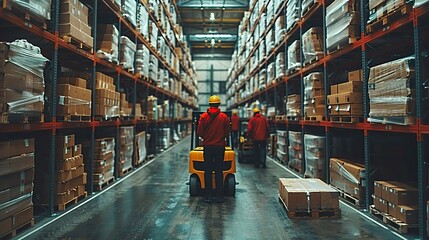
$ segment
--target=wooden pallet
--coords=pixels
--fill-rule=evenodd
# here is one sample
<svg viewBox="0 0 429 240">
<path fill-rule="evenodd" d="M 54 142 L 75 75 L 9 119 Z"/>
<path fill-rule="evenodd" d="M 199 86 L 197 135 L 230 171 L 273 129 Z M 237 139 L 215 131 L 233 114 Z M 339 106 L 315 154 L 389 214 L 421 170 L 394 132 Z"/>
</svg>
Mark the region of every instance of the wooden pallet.
<svg viewBox="0 0 429 240">
<path fill-rule="evenodd" d="M 21 225 L 9 232 L 2 236 L 0 236 L 0 239 L 11 239 L 17 236 L 17 234 L 24 231 L 25 230 L 34 226 L 35 222 L 34 218 L 31 219 L 31 220 Z"/>
<path fill-rule="evenodd" d="M 287 121 L 298 121 L 296 122 L 300 121 L 301 117 L 299 116 L 287 116 L 285 117 L 289 120 Z"/>
<path fill-rule="evenodd" d="M 107 187 L 108 186 L 109 186 L 114 182 L 115 178 L 112 176 L 111 178 L 106 181 L 104 181 L 104 182 L 100 184 L 98 183 L 94 183 L 94 190 L 96 191 L 100 191 Z"/>
<path fill-rule="evenodd" d="M 291 75 L 297 72 L 301 69 L 300 67 L 296 67 L 296 68 L 287 69 L 287 75 Z"/>
<path fill-rule="evenodd" d="M 419 229 L 419 224 L 408 224 L 401 221 L 391 216 L 376 209 L 374 205 L 370 205 L 370 212 L 379 219 L 381 220 L 395 230 L 400 233 L 408 233 L 413 230 L 415 231 Z"/>
<path fill-rule="evenodd" d="M 141 115 L 143 116 L 136 116 L 135 119 L 144 121 L 147 120 L 147 116 Z"/>
<path fill-rule="evenodd" d="M 77 204 L 78 201 L 82 199 L 87 197 L 87 192 L 85 191 L 83 195 L 75 197 L 72 199 L 64 203 L 58 204 L 56 206 L 58 210 L 58 211 L 62 211 L 67 210 L 65 209 L 71 205 Z"/>
<path fill-rule="evenodd" d="M 85 51 L 86 52 L 93 54 L 94 52 L 93 47 L 90 46 L 84 43 L 78 39 L 72 36 L 68 35 L 64 36 L 61 38 L 66 42 L 77 47 L 79 49 L 81 49 Z"/>
<path fill-rule="evenodd" d="M 309 61 L 305 61 L 304 59 L 304 66 L 307 66 L 319 61 L 324 57 L 323 54 L 321 55 L 316 55 L 315 58 L 311 59 Z"/>
<path fill-rule="evenodd" d="M 31 28 L 33 24 L 34 25 L 46 30 L 47 30 L 47 20 L 46 20 L 41 17 L 32 14 L 27 11 L 29 10 L 24 9 L 20 6 L 16 4 L 11 0 L 3 0 L 2 7 L 4 9 L 6 9 L 12 13 L 25 21 L 25 25 Z"/>
<path fill-rule="evenodd" d="M 348 123 L 358 123 L 363 122 L 363 117 L 361 116 L 330 116 L 331 122 Z"/>
<path fill-rule="evenodd" d="M 326 119 L 325 116 L 320 115 L 317 115 L 313 116 L 305 116 L 304 119 L 306 121 L 314 121 L 318 122 L 323 121 Z"/>
<path fill-rule="evenodd" d="M 354 37 L 348 37 L 348 38 L 343 40 L 335 45 L 329 47 L 328 50 L 328 54 L 331 54 L 357 41 L 358 41 L 358 38 Z"/>
<path fill-rule="evenodd" d="M 370 117 L 368 120 L 369 122 L 374 123 L 389 124 L 408 125 L 412 125 L 416 123 L 416 118 L 413 116 L 386 116 L 384 117 Z"/>
<path fill-rule="evenodd" d="M 358 207 L 362 207 L 364 204 L 364 202 L 353 196 L 339 188 L 333 185 L 330 185 L 331 187 L 335 189 L 339 192 L 339 196 L 348 202 Z"/>
<path fill-rule="evenodd" d="M 284 115 L 277 115 L 276 117 L 275 115 L 275 120 L 278 121 L 282 121 L 286 120 L 286 116 Z"/>
<path fill-rule="evenodd" d="M 367 25 L 366 29 L 367 33 L 372 33 L 380 29 L 387 30 L 393 22 L 407 14 L 411 12 L 413 8 L 411 4 L 407 4 L 400 6 L 383 16 L 382 16 L 373 22 Z"/>
<path fill-rule="evenodd" d="M 57 115 L 56 118 L 57 121 L 64 122 L 86 122 L 91 121 L 91 116 L 87 116 L 73 115 Z"/>
<path fill-rule="evenodd" d="M 283 199 L 278 195 L 279 200 L 282 204 L 285 209 L 286 209 L 288 217 L 291 218 L 310 218 L 315 219 L 326 218 L 330 218 L 332 219 L 341 217 L 341 209 L 324 209 L 296 210 L 289 210 L 287 206 Z"/>
<path fill-rule="evenodd" d="M 44 121 L 44 114 L 41 113 L 37 114 L 28 114 L 22 113 L 24 114 L 16 113 L 4 113 L 0 115 L 0 123 L 4 124 L 13 123 L 43 123 Z"/>
<path fill-rule="evenodd" d="M 120 177 L 124 177 L 125 176 L 133 170 L 133 167 L 132 166 L 124 170 L 121 170 L 123 171 L 119 173 Z"/>
<path fill-rule="evenodd" d="M 94 117 L 94 120 L 99 121 L 116 121 L 120 119 L 120 117 L 118 116 L 111 117 L 102 115 L 98 115 Z"/>
</svg>

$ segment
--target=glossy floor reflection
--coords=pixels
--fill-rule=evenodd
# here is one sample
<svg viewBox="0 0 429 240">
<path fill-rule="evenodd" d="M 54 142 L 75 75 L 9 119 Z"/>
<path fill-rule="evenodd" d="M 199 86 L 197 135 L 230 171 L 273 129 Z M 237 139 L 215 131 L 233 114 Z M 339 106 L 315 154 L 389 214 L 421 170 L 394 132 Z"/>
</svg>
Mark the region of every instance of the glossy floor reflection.
<svg viewBox="0 0 429 240">
<path fill-rule="evenodd" d="M 341 203 L 342 217 L 336 220 L 322 219 L 289 219 L 278 199 L 278 177 L 291 177 L 293 176 L 274 161 L 267 161 L 267 169 L 255 169 L 252 164 L 238 164 L 236 178 L 239 183 L 236 198 L 228 197 L 224 203 L 206 204 L 201 197 L 190 197 L 188 191 L 188 153 L 191 138 L 187 138 L 115 186 L 72 211 L 67 213 L 36 232 L 30 232 L 56 218 L 46 219 L 36 224 L 34 228 L 19 235 L 18 238 L 30 233 L 26 239 L 217 239 L 379 239 L 398 239 L 398 236 L 363 217 L 350 208 Z"/>
</svg>

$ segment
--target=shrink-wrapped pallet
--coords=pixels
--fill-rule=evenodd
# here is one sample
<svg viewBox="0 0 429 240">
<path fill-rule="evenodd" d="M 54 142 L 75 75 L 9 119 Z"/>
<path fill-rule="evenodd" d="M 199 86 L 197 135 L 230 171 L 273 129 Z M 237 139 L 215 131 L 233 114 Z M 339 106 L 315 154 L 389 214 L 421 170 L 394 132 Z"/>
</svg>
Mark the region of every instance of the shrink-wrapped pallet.
<svg viewBox="0 0 429 240">
<path fill-rule="evenodd" d="M 305 159 L 305 171 L 304 175 L 308 177 L 314 178 L 318 178 L 324 180 L 325 178 L 325 137 L 321 136 L 317 136 L 308 134 L 304 135 Z"/>
</svg>

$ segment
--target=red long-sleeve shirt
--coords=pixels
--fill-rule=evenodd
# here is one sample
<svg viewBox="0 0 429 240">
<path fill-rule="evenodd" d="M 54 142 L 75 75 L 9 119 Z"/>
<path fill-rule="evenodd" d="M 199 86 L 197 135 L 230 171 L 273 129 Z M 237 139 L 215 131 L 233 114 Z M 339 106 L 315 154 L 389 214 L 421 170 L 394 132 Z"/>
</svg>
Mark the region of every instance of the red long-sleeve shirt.
<svg viewBox="0 0 429 240">
<path fill-rule="evenodd" d="M 237 114 L 233 114 L 231 117 L 231 127 L 232 131 L 239 131 L 239 123 L 240 119 L 238 115 Z"/>
<path fill-rule="evenodd" d="M 228 118 L 226 114 L 221 112 L 219 108 L 210 107 L 206 112 L 202 114 L 200 118 L 198 123 L 197 134 L 199 136 L 203 139 L 203 146 L 226 146 L 226 139 L 229 135 L 230 131 L 230 126 Z"/>
<path fill-rule="evenodd" d="M 268 139 L 269 137 L 269 127 L 267 119 L 260 114 L 258 113 L 253 116 L 250 120 L 248 126 L 248 136 L 254 141 L 264 141 Z"/>
</svg>

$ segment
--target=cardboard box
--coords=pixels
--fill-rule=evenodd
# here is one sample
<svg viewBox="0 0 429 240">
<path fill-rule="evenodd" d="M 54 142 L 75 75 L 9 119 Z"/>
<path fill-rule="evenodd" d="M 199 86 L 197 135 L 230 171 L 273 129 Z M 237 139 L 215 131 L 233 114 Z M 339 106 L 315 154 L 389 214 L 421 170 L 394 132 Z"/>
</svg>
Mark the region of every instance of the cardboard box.
<svg viewBox="0 0 429 240">
<path fill-rule="evenodd" d="M 352 116 L 362 116 L 363 114 L 363 108 L 362 104 L 341 104 L 337 105 L 331 105 L 330 108 L 330 114 L 333 115 Z"/>
<path fill-rule="evenodd" d="M 31 206 L 19 212 L 12 217 L 12 229 L 15 229 L 27 223 L 33 219 L 33 207 Z"/>
<path fill-rule="evenodd" d="M 0 236 L 3 236 L 10 233 L 12 230 L 12 218 L 10 217 L 8 217 L 0 221 Z"/>
<path fill-rule="evenodd" d="M 15 199 L 26 194 L 28 194 L 32 192 L 33 190 L 33 184 L 32 182 L 30 183 L 24 183 L 17 185 L 14 186 L 4 190 L 0 191 L 0 204 L 3 204 L 10 201 Z"/>
<path fill-rule="evenodd" d="M 418 192 L 417 188 L 416 188 L 409 186 L 397 184 L 401 186 L 395 186 L 390 189 L 389 190 L 389 202 L 391 202 L 396 205 L 417 205 L 418 196 Z"/>
<path fill-rule="evenodd" d="M 79 28 L 79 26 L 75 26 L 71 24 L 60 24 L 59 29 L 59 35 L 60 37 L 67 36 L 71 36 L 81 41 L 82 37 L 82 32 Z"/>
<path fill-rule="evenodd" d="M 61 193 L 66 192 L 80 185 L 86 184 L 87 182 L 87 175 L 85 172 L 84 174 L 78 177 L 65 182 L 59 182 L 58 181 L 56 191 L 57 189 L 57 193 Z"/>
<path fill-rule="evenodd" d="M 395 218 L 398 218 L 398 206 L 390 202 L 388 202 L 388 209 L 389 215 L 390 215 Z"/>
<path fill-rule="evenodd" d="M 382 198 L 382 190 L 383 184 L 386 182 L 384 181 L 374 181 L 374 195 L 379 198 Z"/>
<path fill-rule="evenodd" d="M 57 136 L 56 139 L 57 146 L 64 147 L 71 147 L 75 145 L 75 135 L 71 134 L 73 135 Z"/>
<path fill-rule="evenodd" d="M 60 24 L 70 24 L 78 28 L 80 27 L 81 22 L 76 13 L 75 11 L 73 15 L 73 11 L 71 12 L 61 12 L 60 15 Z M 72 8 L 71 10 L 73 10 Z"/>
<path fill-rule="evenodd" d="M 388 214 L 388 203 L 387 201 L 376 196 L 373 196 L 374 200 L 374 207 L 378 210 L 384 213 Z"/>
<path fill-rule="evenodd" d="M 18 172 L 17 172 L 2 176 L 0 176 L 0 191 L 16 186 L 20 184 L 30 183 L 33 182 L 34 178 L 35 169 L 34 168 L 30 168 L 30 169 L 25 170 Z"/>
<path fill-rule="evenodd" d="M 362 73 L 363 75 L 362 69 L 360 69 L 358 70 L 352 71 L 348 73 L 348 81 L 350 82 L 359 81 L 363 81 L 363 77 Z"/>
<path fill-rule="evenodd" d="M 26 139 L 19 139 L 10 141 L 6 141 L 0 142 L 0 159 L 11 158 L 9 157 L 18 156 L 24 154 L 31 153 L 35 151 L 35 143 L 33 138 L 30 138 Z"/>
<path fill-rule="evenodd" d="M 78 145 L 73 146 L 73 156 L 77 156 L 81 154 L 82 154 L 82 145 L 80 144 L 76 144 Z"/>
<path fill-rule="evenodd" d="M 68 84 L 57 84 L 57 94 L 61 96 L 67 96 L 72 98 L 76 98 L 76 94 L 77 90 L 76 86 L 75 86 Z M 50 90 L 51 86 L 49 85 L 47 86 L 48 90 Z"/>
<path fill-rule="evenodd" d="M 337 94 L 338 92 L 338 84 L 334 84 L 336 85 L 331 85 L 330 88 L 330 94 Z"/>
<path fill-rule="evenodd" d="M 357 103 L 362 103 L 362 93 L 353 93 L 347 92 L 349 93 L 341 93 L 328 95 L 328 104 L 331 105 L 338 104 Z"/>
<path fill-rule="evenodd" d="M 23 171 L 32 168 L 34 168 L 34 153 L 30 153 L 28 154 L 23 154 L 19 156 L 16 156 L 4 159 L 0 159 L 0 176 L 8 175 L 14 173 Z"/>
<path fill-rule="evenodd" d="M 344 83 L 338 84 L 338 93 L 355 92 L 362 92 L 363 82 L 361 81 L 349 81 Z"/>
<path fill-rule="evenodd" d="M 68 77 L 61 77 L 59 78 L 58 79 L 58 83 L 61 84 L 68 84 L 82 88 L 86 88 L 87 81 L 86 80 L 82 78 Z"/>
<path fill-rule="evenodd" d="M 418 207 L 416 206 L 406 206 L 400 205 L 399 207 L 398 205 L 397 218 L 401 221 L 408 224 L 418 224 Z"/>
</svg>

